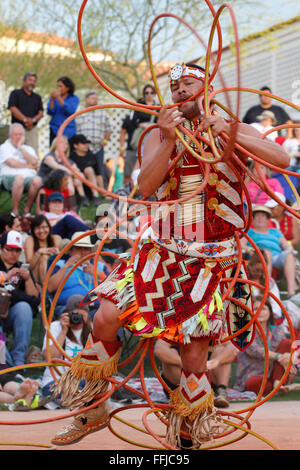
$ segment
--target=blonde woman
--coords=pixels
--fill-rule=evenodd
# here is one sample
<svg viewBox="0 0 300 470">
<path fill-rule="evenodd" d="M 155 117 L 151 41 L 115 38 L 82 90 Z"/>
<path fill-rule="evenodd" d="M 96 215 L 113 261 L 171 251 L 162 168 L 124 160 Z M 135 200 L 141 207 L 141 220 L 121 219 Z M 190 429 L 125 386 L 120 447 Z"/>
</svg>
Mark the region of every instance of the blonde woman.
<svg viewBox="0 0 300 470">
<path fill-rule="evenodd" d="M 39 171 L 39 175 L 44 181 L 49 175 L 52 170 L 56 170 L 58 169 L 63 170 L 67 173 L 68 179 L 68 187 L 70 196 L 74 195 L 76 191 L 81 199 L 81 205 L 85 196 L 83 185 L 81 180 L 75 177 L 73 172 L 65 165 L 61 157 L 60 153 L 58 149 L 58 138 L 55 138 L 52 143 L 48 153 L 46 154 L 41 163 Z M 70 148 L 68 140 L 65 136 L 62 136 L 62 148 L 64 155 L 68 160 L 70 152 Z M 82 173 L 74 162 L 70 161 L 71 166 L 80 174 Z"/>
</svg>

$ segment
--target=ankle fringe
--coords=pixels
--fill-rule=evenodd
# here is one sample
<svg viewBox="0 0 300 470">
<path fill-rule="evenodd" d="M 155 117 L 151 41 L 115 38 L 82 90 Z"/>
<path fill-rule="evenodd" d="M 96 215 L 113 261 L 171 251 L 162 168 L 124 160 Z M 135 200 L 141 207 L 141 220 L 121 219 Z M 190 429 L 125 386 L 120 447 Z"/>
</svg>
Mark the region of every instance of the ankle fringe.
<svg viewBox="0 0 300 470">
<path fill-rule="evenodd" d="M 214 395 L 213 391 L 209 394 L 203 400 L 200 404 L 193 407 L 183 399 L 181 391 L 179 387 L 174 390 L 170 392 L 170 402 L 173 406 L 174 413 L 183 417 L 187 417 L 191 420 L 195 420 L 198 415 L 208 411 L 211 412 L 213 408 L 214 404 Z"/>
<path fill-rule="evenodd" d="M 174 447 L 181 447 L 180 432 L 183 430 L 189 434 L 192 442 L 192 448 L 199 448 L 203 443 L 213 439 L 213 436 L 219 433 L 221 421 L 216 415 L 216 411 L 214 407 L 214 396 L 213 391 L 198 405 L 193 408 L 183 400 L 179 387 L 170 393 L 170 403 L 174 406 L 167 414 L 168 424 L 166 438 L 167 442 Z"/>
<path fill-rule="evenodd" d="M 110 377 L 116 374 L 121 350 L 120 348 L 115 355 L 107 362 L 103 363 L 101 362 L 91 365 L 83 362 L 80 354 L 76 356 L 72 359 L 71 368 L 62 375 L 55 386 L 55 390 L 53 396 L 54 398 L 60 395 L 61 402 L 64 407 L 72 409 L 84 407 L 93 400 L 96 395 L 106 393 L 109 384 L 105 377 Z M 86 382 L 84 386 L 79 392 L 80 382 L 84 379 Z"/>
</svg>

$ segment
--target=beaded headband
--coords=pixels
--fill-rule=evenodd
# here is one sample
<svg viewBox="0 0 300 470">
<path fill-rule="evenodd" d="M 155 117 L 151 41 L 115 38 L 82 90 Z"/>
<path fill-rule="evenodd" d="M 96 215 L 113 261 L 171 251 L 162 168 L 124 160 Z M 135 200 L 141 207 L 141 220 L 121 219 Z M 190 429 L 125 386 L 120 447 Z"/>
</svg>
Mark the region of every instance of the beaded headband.
<svg viewBox="0 0 300 470">
<path fill-rule="evenodd" d="M 204 71 L 200 69 L 187 66 L 183 63 L 178 63 L 173 67 L 171 68 L 168 74 L 169 80 L 171 85 L 187 76 L 201 80 L 204 80 L 206 75 Z"/>
</svg>

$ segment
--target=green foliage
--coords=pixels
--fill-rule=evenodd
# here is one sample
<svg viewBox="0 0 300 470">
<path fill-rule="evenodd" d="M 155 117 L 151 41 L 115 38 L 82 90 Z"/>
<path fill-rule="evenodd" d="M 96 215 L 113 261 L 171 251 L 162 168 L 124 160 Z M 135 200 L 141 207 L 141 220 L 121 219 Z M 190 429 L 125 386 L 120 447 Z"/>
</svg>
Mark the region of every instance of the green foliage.
<svg viewBox="0 0 300 470">
<path fill-rule="evenodd" d="M 158 2 L 154 0 L 125 0 L 117 2 L 113 0 L 89 0 L 85 6 L 82 17 L 82 36 L 84 48 L 88 51 L 102 51 L 103 57 L 100 62 L 92 62 L 92 66 L 110 88 L 126 93 L 135 100 L 140 97 L 143 86 L 151 80 L 148 59 L 148 43 L 149 29 L 155 17 L 165 12 L 170 12 L 182 18 L 206 40 L 212 21 L 212 15 L 206 3 L 193 0 L 162 0 Z M 57 79 L 62 74 L 67 74 L 73 78 L 78 88 L 89 88 L 98 86 L 81 57 L 77 41 L 77 18 L 83 0 L 60 0 L 57 4 L 56 0 L 27 0 L 25 9 L 21 0 L 6 0 L 6 8 L 2 10 L 3 28 L 13 27 L 19 40 L 25 30 L 44 31 L 73 41 L 71 48 L 75 55 L 72 59 L 54 57 L 50 58 L 43 47 L 39 53 L 20 56 L 15 54 L 2 54 L 0 78 L 10 85 L 15 86 L 19 84 L 25 70 L 36 70 L 39 75 L 39 87 L 48 94 L 50 89 L 54 87 Z M 191 60 L 204 55 L 205 50 L 190 30 L 173 18 L 161 18 L 152 30 L 151 43 L 151 55 L 154 64 Z M 246 8 L 251 3 L 252 11 L 251 20 L 258 1 L 231 0 L 231 5 L 237 9 Z M 222 18 L 223 35 L 226 39 L 226 32 L 231 23 L 228 12 Z M 223 1 L 215 0 L 212 5 L 216 11 Z M 246 24 L 249 26 L 249 20 L 241 16 L 241 27 Z M 163 70 L 154 66 L 156 75 Z M 44 40 L 46 45 L 51 39 L 45 35 Z"/>
</svg>

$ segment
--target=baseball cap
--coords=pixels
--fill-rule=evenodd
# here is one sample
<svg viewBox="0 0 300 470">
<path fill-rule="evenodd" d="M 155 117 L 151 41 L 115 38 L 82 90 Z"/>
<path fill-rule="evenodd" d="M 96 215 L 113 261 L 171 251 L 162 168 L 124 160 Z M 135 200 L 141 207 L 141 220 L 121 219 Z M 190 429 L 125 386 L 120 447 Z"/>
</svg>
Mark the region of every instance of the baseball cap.
<svg viewBox="0 0 300 470">
<path fill-rule="evenodd" d="M 77 241 L 73 246 L 77 246 L 82 247 L 91 248 L 95 245 L 92 244 L 90 236 L 86 236 Z M 75 240 L 77 238 L 81 235 L 85 233 L 86 232 L 75 232 L 72 236 L 71 241 Z"/>
<path fill-rule="evenodd" d="M 72 145 L 80 143 L 90 143 L 91 141 L 87 139 L 85 135 L 81 134 L 75 134 L 75 135 L 71 137 L 70 141 Z"/>
<path fill-rule="evenodd" d="M 64 197 L 62 193 L 56 192 L 52 193 L 48 196 L 48 202 L 55 201 L 64 201 Z"/>
<path fill-rule="evenodd" d="M 102 203 L 97 207 L 95 216 L 98 217 L 107 217 L 109 213 L 108 209 L 109 205 L 107 204 L 102 204 Z"/>
<path fill-rule="evenodd" d="M 87 305 L 82 306 L 80 305 L 82 301 L 85 298 L 81 295 L 79 294 L 75 294 L 70 297 L 69 298 L 65 306 L 65 311 L 70 311 L 76 308 L 79 308 L 88 312 L 89 312 L 89 309 Z"/>
<path fill-rule="evenodd" d="M 1 246 L 6 246 L 12 248 L 17 248 L 22 249 L 23 247 L 21 234 L 17 231 L 13 230 L 6 232 L 2 235 L 0 243 Z"/>
</svg>

